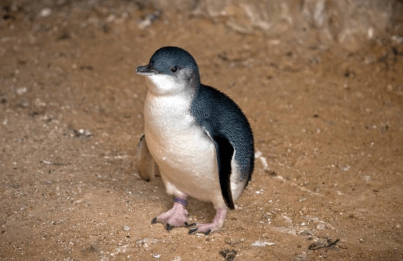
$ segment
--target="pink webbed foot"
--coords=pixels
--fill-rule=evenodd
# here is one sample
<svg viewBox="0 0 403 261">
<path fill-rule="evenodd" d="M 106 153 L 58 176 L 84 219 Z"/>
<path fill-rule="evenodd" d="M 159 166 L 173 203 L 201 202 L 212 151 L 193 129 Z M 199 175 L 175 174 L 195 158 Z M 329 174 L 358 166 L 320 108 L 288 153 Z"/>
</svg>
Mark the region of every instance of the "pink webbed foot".
<svg viewBox="0 0 403 261">
<path fill-rule="evenodd" d="M 175 201 L 173 207 L 168 211 L 154 218 L 151 223 L 153 224 L 157 223 L 161 223 L 165 224 L 165 229 L 170 230 L 174 227 L 179 227 L 184 226 L 188 227 L 188 212 L 185 208 L 186 203 L 186 199 L 182 199 L 176 198 L 174 199 Z"/>
<path fill-rule="evenodd" d="M 221 209 L 217 209 L 216 214 L 212 222 L 213 223 L 201 224 L 194 224 L 192 229 L 189 230 L 189 234 L 202 233 L 206 235 L 219 231 L 222 227 L 226 216 L 227 210 L 226 208 L 219 208 Z"/>
</svg>

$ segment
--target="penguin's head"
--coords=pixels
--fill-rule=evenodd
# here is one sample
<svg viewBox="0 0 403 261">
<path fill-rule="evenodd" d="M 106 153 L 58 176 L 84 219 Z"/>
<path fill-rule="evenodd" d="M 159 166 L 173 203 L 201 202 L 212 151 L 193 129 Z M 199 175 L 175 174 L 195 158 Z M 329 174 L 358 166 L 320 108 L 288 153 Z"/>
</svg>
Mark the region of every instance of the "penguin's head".
<svg viewBox="0 0 403 261">
<path fill-rule="evenodd" d="M 157 50 L 152 56 L 148 64 L 144 66 L 138 66 L 135 73 L 146 76 L 150 81 L 148 85 L 150 91 L 160 95 L 169 94 L 174 94 L 184 92 L 193 92 L 200 84 L 200 78 L 197 64 L 192 56 L 186 51 L 180 48 L 167 46 L 169 47 L 163 47 Z"/>
</svg>

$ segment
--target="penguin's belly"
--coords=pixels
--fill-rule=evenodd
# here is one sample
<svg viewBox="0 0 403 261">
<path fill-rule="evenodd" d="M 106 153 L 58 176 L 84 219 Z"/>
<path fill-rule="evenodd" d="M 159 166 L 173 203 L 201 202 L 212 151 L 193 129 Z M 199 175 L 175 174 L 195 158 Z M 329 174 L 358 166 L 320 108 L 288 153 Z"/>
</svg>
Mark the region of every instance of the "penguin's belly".
<svg viewBox="0 0 403 261">
<path fill-rule="evenodd" d="M 151 95 L 147 95 L 145 106 L 145 136 L 151 154 L 158 165 L 168 193 L 173 194 L 184 193 L 199 200 L 212 202 L 216 204 L 222 201 L 221 189 L 219 183 L 216 152 L 214 144 L 190 114 L 189 110 L 190 102 L 183 98 L 169 97 L 154 97 Z"/>
</svg>

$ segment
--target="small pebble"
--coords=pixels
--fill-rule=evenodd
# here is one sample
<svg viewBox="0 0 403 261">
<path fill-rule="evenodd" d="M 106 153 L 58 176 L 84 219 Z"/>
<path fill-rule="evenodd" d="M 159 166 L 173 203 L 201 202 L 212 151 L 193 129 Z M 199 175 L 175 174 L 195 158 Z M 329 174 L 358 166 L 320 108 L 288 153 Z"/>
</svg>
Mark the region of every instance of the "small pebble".
<svg viewBox="0 0 403 261">
<path fill-rule="evenodd" d="M 124 230 L 122 231 L 129 231 L 130 229 L 130 227 L 125 225 L 125 227 L 124 225 L 122 229 Z"/>
<path fill-rule="evenodd" d="M 43 17 L 48 17 L 51 13 L 52 12 L 50 8 L 44 8 L 43 10 L 42 8 L 40 15 Z"/>
<path fill-rule="evenodd" d="M 274 245 L 275 243 L 264 241 L 263 241 L 258 240 L 256 241 L 255 242 L 250 245 L 252 246 L 261 247 Z"/>
<path fill-rule="evenodd" d="M 319 224 L 315 227 L 319 230 L 324 230 L 325 228 L 325 224 L 321 223 Z"/>
<path fill-rule="evenodd" d="M 16 92 L 18 95 L 22 95 L 26 93 L 27 92 L 27 88 L 25 87 L 20 87 L 22 88 L 18 88 L 17 87 Z"/>
<path fill-rule="evenodd" d="M 304 197 L 302 198 L 301 198 L 297 201 L 302 202 L 303 202 L 307 200 L 308 199 Z"/>
</svg>

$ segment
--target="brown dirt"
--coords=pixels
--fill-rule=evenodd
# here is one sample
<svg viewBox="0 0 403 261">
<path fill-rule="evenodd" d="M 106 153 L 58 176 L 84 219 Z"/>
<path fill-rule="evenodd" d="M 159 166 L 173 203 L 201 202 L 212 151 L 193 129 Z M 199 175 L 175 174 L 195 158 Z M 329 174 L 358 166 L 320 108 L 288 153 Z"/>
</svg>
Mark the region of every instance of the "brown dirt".
<svg viewBox="0 0 403 261">
<path fill-rule="evenodd" d="M 291 36 L 268 37 L 262 34 L 244 35 L 236 33 L 223 25 L 200 18 L 190 18 L 180 14 L 163 16 L 145 29 L 139 29 L 138 21 L 152 10 L 126 9 L 126 15 L 121 5 L 86 9 L 78 5 L 62 5 L 47 16 L 41 16 L 41 7 L 33 6 L 4 13 L 0 26 L 0 225 L 0 260 L 234 260 L 354 260 L 403 260 L 403 46 L 383 39 L 378 39 L 356 51 L 347 51 L 336 45 L 324 45 Z M 190 51 L 198 61 L 203 82 L 224 91 L 238 103 L 250 120 L 259 153 L 252 182 L 237 202 L 237 210 L 229 212 L 222 232 L 207 236 L 190 236 L 184 227 L 167 232 L 160 224 L 150 225 L 151 219 L 171 207 L 172 199 L 165 192 L 160 177 L 149 183 L 139 180 L 134 163 L 135 149 L 143 129 L 142 106 L 146 90 L 144 79 L 134 74 L 136 66 L 144 64 L 155 50 L 163 45 L 178 45 Z M 214 215 L 214 210 L 210 204 L 190 199 L 188 210 L 192 221 L 209 221 Z M 266 158 L 268 167 L 262 163 Z"/>
</svg>

